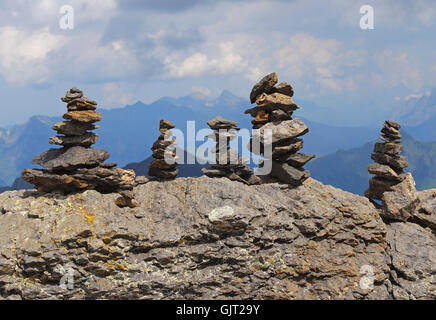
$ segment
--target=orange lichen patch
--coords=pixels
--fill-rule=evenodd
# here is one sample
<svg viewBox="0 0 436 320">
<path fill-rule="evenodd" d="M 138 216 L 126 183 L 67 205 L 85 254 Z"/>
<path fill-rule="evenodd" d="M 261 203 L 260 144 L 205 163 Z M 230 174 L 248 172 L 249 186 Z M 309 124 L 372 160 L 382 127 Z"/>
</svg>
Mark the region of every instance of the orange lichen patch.
<svg viewBox="0 0 436 320">
<path fill-rule="evenodd" d="M 262 110 L 258 112 L 256 117 L 255 118 L 252 122 L 255 123 L 264 123 L 268 122 L 269 116 L 269 114 L 263 110 Z"/>
<path fill-rule="evenodd" d="M 97 216 L 96 214 L 88 213 L 84 215 L 85 220 L 86 220 L 91 223 L 94 221 Z"/>
</svg>

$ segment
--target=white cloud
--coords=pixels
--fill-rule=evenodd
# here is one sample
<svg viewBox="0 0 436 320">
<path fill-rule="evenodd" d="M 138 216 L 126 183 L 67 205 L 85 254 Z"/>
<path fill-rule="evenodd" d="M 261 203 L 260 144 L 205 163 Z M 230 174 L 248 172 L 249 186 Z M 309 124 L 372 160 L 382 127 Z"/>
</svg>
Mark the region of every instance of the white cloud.
<svg viewBox="0 0 436 320">
<path fill-rule="evenodd" d="M 118 84 L 113 82 L 110 82 L 105 84 L 103 88 L 104 98 L 104 104 L 103 108 L 107 109 L 121 107 L 130 104 L 134 103 L 134 95 L 131 93 L 125 92 Z"/>
<path fill-rule="evenodd" d="M 308 33 L 298 33 L 290 38 L 289 42 L 276 52 L 277 67 L 284 70 L 290 76 L 295 80 L 302 80 L 312 82 L 319 85 L 321 90 L 331 90 L 339 92 L 345 89 L 351 89 L 355 87 L 354 83 L 351 76 L 345 76 L 347 70 L 360 67 L 364 62 L 366 58 L 366 51 L 358 51 L 346 50 L 341 42 L 334 39 L 319 39 Z"/>
<path fill-rule="evenodd" d="M 372 76 L 377 85 L 393 87 L 402 84 L 412 89 L 416 90 L 420 89 L 423 84 L 423 81 L 419 66 L 416 65 L 416 62 L 410 62 L 409 55 L 407 52 L 398 52 L 390 49 L 386 49 L 374 54 L 375 67 L 377 76 Z"/>
<path fill-rule="evenodd" d="M 432 94 L 431 93 L 430 91 L 425 91 L 427 92 L 423 92 L 414 94 L 407 95 L 404 99 L 406 101 L 408 101 L 412 99 L 420 99 L 425 96 L 428 97 Z"/>
<path fill-rule="evenodd" d="M 206 97 L 210 97 L 211 95 L 211 91 L 210 89 L 199 86 L 192 86 L 192 92 L 194 95 L 198 95 Z"/>
<path fill-rule="evenodd" d="M 176 56 L 173 55 L 168 57 L 164 62 L 171 77 L 194 77 L 201 76 L 207 73 L 210 74 L 231 74 L 241 72 L 247 67 L 247 63 L 244 61 L 243 57 L 238 54 L 233 43 L 231 42 L 221 42 L 219 45 L 219 55 L 213 58 L 210 57 L 204 53 L 198 52 L 191 55 L 184 59 L 180 59 Z"/>
<path fill-rule="evenodd" d="M 23 85 L 30 82 L 37 83 L 42 83 L 48 79 L 52 73 L 49 64 L 49 55 L 58 50 L 65 44 L 65 37 L 51 33 L 48 27 L 33 31 L 28 31 L 8 26 L 0 28 L 0 62 L 0 74 L 7 82 L 18 85 Z"/>
</svg>

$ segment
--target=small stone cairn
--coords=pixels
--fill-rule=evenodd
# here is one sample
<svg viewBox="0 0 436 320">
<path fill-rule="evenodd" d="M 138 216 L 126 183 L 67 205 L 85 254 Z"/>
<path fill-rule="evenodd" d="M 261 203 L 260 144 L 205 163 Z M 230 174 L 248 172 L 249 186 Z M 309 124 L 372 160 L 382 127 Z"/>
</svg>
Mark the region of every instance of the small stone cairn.
<svg viewBox="0 0 436 320">
<path fill-rule="evenodd" d="M 310 177 L 310 171 L 302 169 L 304 165 L 316 156 L 298 152 L 303 146 L 303 141 L 300 137 L 309 132 L 308 128 L 300 118 L 292 119 L 293 112 L 299 108 L 295 103 L 292 98 L 294 91 L 291 85 L 287 82 L 283 82 L 277 85 L 278 79 L 276 73 L 271 73 L 265 77 L 253 87 L 250 96 L 251 103 L 257 103 L 256 107 L 244 111 L 254 117 L 252 121 L 254 131 L 252 137 L 249 147 L 250 151 L 256 154 L 262 154 L 266 161 L 272 161 L 271 176 L 282 182 L 292 185 L 297 186 L 303 183 L 306 179 Z M 266 130 L 272 130 L 272 141 L 266 141 L 264 134 Z M 265 146 L 271 147 L 272 151 L 270 160 L 265 153 Z"/>
<path fill-rule="evenodd" d="M 175 140 L 169 138 L 172 134 L 171 130 L 176 126 L 168 120 L 162 119 L 160 122 L 160 130 L 161 134 L 158 139 L 151 148 L 153 152 L 152 156 L 155 160 L 152 161 L 149 167 L 148 175 L 160 179 L 169 179 L 167 180 L 175 179 L 178 173 L 175 149 L 177 144 Z"/>
<path fill-rule="evenodd" d="M 386 120 L 383 129 L 381 130 L 382 134 L 378 137 L 384 142 L 376 142 L 374 146 L 374 153 L 372 153 L 371 157 L 376 163 L 367 165 L 369 173 L 376 175 L 369 181 L 369 189 L 365 192 L 365 196 L 374 200 L 382 200 L 383 192 L 390 191 L 392 186 L 401 182 L 405 179 L 406 175 L 403 170 L 408 166 L 408 162 L 407 158 L 401 155 L 403 151 L 403 147 L 401 142 L 400 125 L 394 121 Z"/>
<path fill-rule="evenodd" d="M 237 131 L 241 129 L 237 127 L 238 122 L 224 119 L 218 116 L 207 122 L 208 126 L 215 132 L 207 136 L 215 141 L 216 141 L 216 146 L 212 149 L 212 153 L 215 154 L 216 162 L 209 168 L 202 169 L 202 172 L 209 177 L 226 177 L 229 179 L 252 185 L 255 184 L 260 184 L 261 180 L 260 178 L 253 174 L 252 169 L 245 164 L 249 161 L 249 159 L 241 158 L 239 155 L 237 150 L 231 149 L 229 145 L 230 141 L 238 137 Z"/>
<path fill-rule="evenodd" d="M 68 112 L 63 115 L 64 121 L 55 124 L 52 128 L 59 134 L 49 138 L 49 143 L 62 146 L 61 148 L 53 148 L 34 158 L 32 163 L 41 165 L 44 169 L 25 169 L 22 174 L 24 180 L 34 185 L 38 191 L 45 192 L 59 191 L 72 192 L 94 189 L 100 192 L 113 192 L 121 190 L 132 190 L 135 177 L 134 171 L 115 168 L 117 163 L 103 163 L 111 155 L 105 150 L 90 148 L 98 139 L 98 135 L 88 131 L 100 128 L 93 123 L 101 121 L 101 113 L 96 111 L 97 103 L 85 97 L 82 91 L 74 87 L 67 92 L 65 97 L 60 99 L 67 104 Z"/>
<path fill-rule="evenodd" d="M 376 206 L 381 208 L 381 216 L 390 220 L 394 220 L 407 221 L 414 213 L 414 211 L 419 202 L 418 194 L 415 188 L 415 182 L 410 172 L 405 174 L 404 169 L 408 167 L 408 162 L 407 158 L 401 155 L 403 151 L 403 147 L 401 142 L 400 125 L 393 121 L 387 120 L 384 124 L 380 138 L 383 142 L 376 142 L 374 146 L 374 153 L 370 156 L 376 163 L 367 165 L 369 173 L 375 175 L 369 182 L 369 187 L 365 194 Z M 381 205 L 375 201 L 373 200 L 381 200 Z"/>
</svg>

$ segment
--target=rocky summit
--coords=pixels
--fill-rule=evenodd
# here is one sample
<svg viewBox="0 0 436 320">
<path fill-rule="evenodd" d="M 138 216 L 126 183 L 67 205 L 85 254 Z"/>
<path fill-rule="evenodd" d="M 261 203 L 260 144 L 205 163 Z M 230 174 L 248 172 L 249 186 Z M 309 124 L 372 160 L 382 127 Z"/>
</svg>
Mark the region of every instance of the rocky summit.
<svg viewBox="0 0 436 320">
<path fill-rule="evenodd" d="M 408 222 L 382 221 L 381 211 L 366 198 L 331 187 L 309 178 L 297 187 L 276 183 L 249 185 L 224 178 L 203 178 L 179 178 L 169 181 L 151 181 L 133 188 L 130 195 L 124 194 L 125 205 L 121 208 L 114 203 L 119 197 L 118 193 L 103 194 L 93 190 L 67 195 L 60 193 L 41 193 L 34 190 L 13 191 L 0 194 L 0 299 L 436 299 L 436 217 L 436 189 L 418 192 L 419 202 Z M 136 203 L 130 203 L 134 196 Z"/>
<path fill-rule="evenodd" d="M 132 188 L 135 180 L 135 175 L 133 171 L 116 168 L 117 163 L 103 163 L 109 157 L 109 153 L 105 150 L 89 148 L 98 141 L 98 135 L 88 131 L 100 128 L 93 124 L 101 120 L 101 113 L 96 111 L 98 103 L 85 97 L 80 89 L 74 87 L 68 91 L 61 100 L 67 104 L 68 112 L 62 117 L 68 121 L 57 122 L 52 128 L 59 134 L 50 138 L 48 143 L 63 146 L 60 148 L 53 148 L 34 158 L 32 163 L 40 165 L 44 169 L 25 169 L 22 174 L 24 180 L 34 185 L 37 190 L 44 192 L 58 191 L 73 192 L 93 189 L 103 192 L 113 192 L 119 190 L 128 190 Z"/>
<path fill-rule="evenodd" d="M 207 123 L 210 128 L 216 131 L 211 134 L 208 137 L 216 141 L 216 145 L 212 151 L 215 156 L 215 163 L 209 168 L 202 169 L 202 172 L 209 177 L 226 177 L 231 180 L 236 180 L 248 184 L 261 184 L 261 179 L 254 174 L 251 168 L 246 165 L 249 159 L 241 158 L 239 155 L 237 150 L 231 149 L 229 145 L 230 141 L 238 137 L 237 131 L 241 129 L 237 127 L 238 122 L 230 120 L 226 120 L 218 116 Z"/>
<path fill-rule="evenodd" d="M 265 161 L 271 161 L 271 176 L 278 180 L 289 184 L 296 185 L 300 184 L 310 177 L 310 172 L 302 167 L 316 156 L 298 152 L 303 146 L 303 141 L 300 137 L 309 132 L 308 128 L 301 119 L 292 119 L 293 112 L 299 108 L 295 103 L 292 98 L 294 91 L 291 85 L 285 81 L 276 86 L 278 79 L 276 73 L 271 73 L 263 78 L 254 86 L 250 95 L 250 99 L 252 103 L 256 102 L 257 106 L 244 112 L 255 118 L 252 122 L 254 131 L 249 146 L 249 150 L 256 154 L 264 155 Z M 271 148 L 272 152 L 270 155 L 264 153 L 266 147 Z M 270 140 L 266 141 L 267 136 L 266 132 L 271 132 L 272 136 Z"/>
</svg>

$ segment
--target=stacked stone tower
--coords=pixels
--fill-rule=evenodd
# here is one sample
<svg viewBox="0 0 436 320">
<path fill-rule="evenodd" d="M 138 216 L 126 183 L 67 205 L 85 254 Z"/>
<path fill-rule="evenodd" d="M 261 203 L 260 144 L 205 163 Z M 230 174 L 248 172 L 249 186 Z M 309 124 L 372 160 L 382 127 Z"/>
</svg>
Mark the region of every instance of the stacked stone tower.
<svg viewBox="0 0 436 320">
<path fill-rule="evenodd" d="M 120 190 L 132 190 L 135 177 L 134 171 L 115 168 L 117 163 L 103 163 L 109 157 L 109 153 L 104 150 L 91 148 L 97 141 L 98 135 L 90 131 L 100 127 L 93 124 L 101 120 L 101 113 L 96 111 L 98 103 L 85 97 L 82 91 L 76 88 L 71 88 L 61 100 L 67 104 L 68 112 L 63 115 L 64 121 L 57 123 L 51 127 L 59 134 L 48 139 L 50 144 L 61 145 L 61 148 L 53 148 L 33 159 L 32 163 L 41 165 L 44 169 L 25 169 L 22 174 L 24 179 L 35 186 L 40 191 L 47 192 L 56 191 L 73 192 L 90 189 L 94 189 L 101 192 L 112 192 Z"/>
<path fill-rule="evenodd" d="M 250 160 L 240 157 L 237 150 L 231 149 L 229 145 L 230 141 L 238 137 L 237 131 L 241 130 L 237 126 L 238 122 L 224 119 L 218 116 L 211 120 L 207 124 L 214 132 L 208 136 L 216 142 L 216 145 L 212 151 L 216 157 L 216 164 L 213 164 L 209 169 L 201 169 L 205 175 L 209 177 L 226 177 L 232 180 L 239 181 L 248 184 L 259 184 L 260 180 L 246 164 Z"/>
<path fill-rule="evenodd" d="M 408 166 L 408 162 L 407 158 L 401 155 L 403 148 L 401 141 L 401 135 L 399 131 L 400 125 L 393 121 L 387 120 L 384 124 L 380 138 L 384 142 L 377 142 L 374 146 L 374 153 L 370 156 L 376 163 L 368 165 L 368 172 L 375 175 L 369 182 L 369 189 L 365 192 L 365 196 L 373 200 L 382 200 L 383 193 L 387 191 L 391 191 L 393 186 L 403 181 L 407 177 L 403 169 Z"/>
<path fill-rule="evenodd" d="M 283 82 L 276 86 L 278 81 L 276 73 L 271 73 L 265 77 L 253 87 L 250 96 L 251 103 L 257 103 L 256 107 L 246 110 L 245 113 L 250 115 L 255 118 L 252 122 L 254 130 L 249 148 L 254 154 L 262 154 L 266 161 L 272 161 L 272 168 L 271 175 L 282 182 L 297 186 L 304 182 L 310 176 L 310 172 L 303 169 L 304 165 L 316 156 L 298 152 L 303 146 L 303 139 L 299 138 L 310 131 L 301 119 L 292 119 L 293 112 L 299 108 L 295 103 L 292 98 L 294 91 L 291 85 L 287 82 Z M 268 136 L 264 134 L 270 130 L 273 136 L 269 140 L 265 140 Z M 270 155 L 265 154 L 266 147 L 271 148 L 272 152 Z"/>
<path fill-rule="evenodd" d="M 153 152 L 152 156 L 155 160 L 152 161 L 149 167 L 148 175 L 161 179 L 173 179 L 177 177 L 178 172 L 176 160 L 176 156 L 175 149 L 177 144 L 175 140 L 170 138 L 172 134 L 171 129 L 175 128 L 174 124 L 167 120 L 163 119 L 160 122 L 160 130 L 161 134 L 158 139 L 151 148 Z"/>
</svg>

